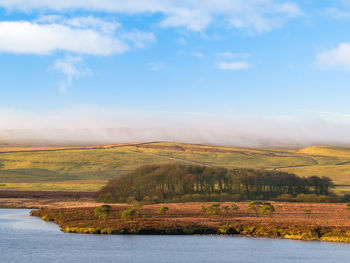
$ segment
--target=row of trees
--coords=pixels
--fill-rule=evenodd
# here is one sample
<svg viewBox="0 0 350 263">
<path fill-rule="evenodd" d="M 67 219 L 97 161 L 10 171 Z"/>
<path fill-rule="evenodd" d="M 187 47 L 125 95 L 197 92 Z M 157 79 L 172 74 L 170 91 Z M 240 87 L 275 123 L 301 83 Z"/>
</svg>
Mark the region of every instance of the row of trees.
<svg viewBox="0 0 350 263">
<path fill-rule="evenodd" d="M 207 196 L 209 202 L 211 195 L 241 196 L 242 198 L 255 199 L 270 199 L 285 194 L 295 195 L 303 194 L 330 195 L 330 189 L 333 185 L 332 181 L 327 177 L 322 177 L 314 176 L 307 178 L 299 177 L 293 174 L 277 171 L 271 171 L 247 169 L 228 169 L 219 167 L 217 168 L 195 165 L 167 164 L 165 165 L 153 165 L 143 166 L 131 173 L 112 180 L 100 191 L 98 199 L 104 202 L 124 202 L 128 198 L 132 198 L 138 201 L 152 198 L 155 196 L 161 201 L 171 201 L 178 200 L 183 196 L 189 196 L 196 195 Z"/>
</svg>

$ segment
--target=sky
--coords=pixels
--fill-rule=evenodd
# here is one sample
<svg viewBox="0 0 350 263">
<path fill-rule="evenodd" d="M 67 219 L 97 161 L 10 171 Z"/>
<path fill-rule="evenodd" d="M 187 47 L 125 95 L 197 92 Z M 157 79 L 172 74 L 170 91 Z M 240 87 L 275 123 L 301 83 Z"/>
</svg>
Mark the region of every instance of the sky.
<svg viewBox="0 0 350 263">
<path fill-rule="evenodd" d="M 319 1 L 255 0 L 84 0 L 0 0 L 0 130 L 36 130 L 27 137 L 77 141 L 81 143 L 163 140 L 245 146 L 330 144 L 350 145 L 350 103 L 350 0 Z M 75 130 L 64 134 L 47 132 L 60 129 Z M 84 137 L 79 130 L 84 130 Z"/>
</svg>

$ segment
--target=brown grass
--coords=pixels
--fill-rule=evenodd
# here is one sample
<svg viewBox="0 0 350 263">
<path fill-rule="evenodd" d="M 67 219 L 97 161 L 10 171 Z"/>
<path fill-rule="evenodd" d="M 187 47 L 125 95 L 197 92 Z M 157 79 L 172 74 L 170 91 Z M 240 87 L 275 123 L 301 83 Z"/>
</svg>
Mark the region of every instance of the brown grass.
<svg viewBox="0 0 350 263">
<path fill-rule="evenodd" d="M 84 233 L 133 234 L 139 233 L 146 234 L 216 234 L 220 233 L 289 238 L 307 240 L 322 240 L 327 241 L 350 242 L 350 213 L 347 209 L 345 204 L 325 204 L 273 202 L 273 205 L 282 207 L 276 209 L 276 213 L 272 216 L 257 216 L 253 213 L 246 210 L 249 202 L 238 202 L 239 210 L 226 213 L 222 212 L 218 215 L 211 215 L 201 212 L 201 205 L 209 205 L 213 203 L 198 203 L 164 204 L 170 209 L 166 215 L 160 215 L 157 211 L 162 204 L 152 205 L 145 205 L 141 207 L 135 207 L 125 204 L 113 204 L 110 215 L 105 219 L 99 219 L 93 214 L 97 204 L 87 203 L 81 206 L 67 205 L 60 208 L 45 208 L 32 212 L 32 215 L 40 216 L 44 220 L 57 222 L 63 231 L 68 232 Z M 136 209 L 136 216 L 122 219 L 122 212 L 131 208 Z M 227 202 L 220 205 L 229 205 L 233 203 Z"/>
</svg>

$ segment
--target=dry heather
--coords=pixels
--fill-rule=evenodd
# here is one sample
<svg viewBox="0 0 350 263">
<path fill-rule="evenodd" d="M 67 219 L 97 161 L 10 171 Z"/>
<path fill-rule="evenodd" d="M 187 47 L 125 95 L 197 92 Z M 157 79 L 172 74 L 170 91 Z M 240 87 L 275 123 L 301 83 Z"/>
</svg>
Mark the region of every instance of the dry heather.
<svg viewBox="0 0 350 263">
<path fill-rule="evenodd" d="M 219 215 L 212 215 L 201 211 L 202 206 L 208 206 L 214 203 L 207 203 L 165 204 L 169 209 L 167 213 L 159 214 L 159 208 L 163 205 L 145 205 L 140 207 L 123 204 L 112 205 L 110 214 L 102 219 L 95 216 L 94 212 L 95 206 L 91 207 L 45 208 L 38 210 L 32 211 L 32 215 L 39 216 L 48 221 L 53 221 L 60 225 L 62 231 L 68 232 L 102 234 L 232 234 L 312 240 L 350 242 L 350 212 L 345 204 L 281 203 L 273 203 L 276 209 L 275 213 L 270 216 L 258 216 L 253 212 L 247 212 L 248 202 L 238 202 L 239 210 L 226 212 L 221 208 Z M 135 213 L 125 217 L 121 216 L 124 210 L 135 209 Z M 221 203 L 219 207 L 229 206 L 233 203 Z"/>
</svg>

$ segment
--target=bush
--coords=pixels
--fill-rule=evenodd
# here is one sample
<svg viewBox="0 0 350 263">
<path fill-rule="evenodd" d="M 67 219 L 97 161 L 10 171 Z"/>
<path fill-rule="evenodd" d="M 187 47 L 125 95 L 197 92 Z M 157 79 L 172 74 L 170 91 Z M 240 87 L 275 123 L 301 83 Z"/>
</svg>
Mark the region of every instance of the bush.
<svg viewBox="0 0 350 263">
<path fill-rule="evenodd" d="M 94 209 L 94 214 L 97 218 L 101 219 L 105 219 L 106 218 L 110 215 L 111 211 L 111 206 L 107 205 L 103 205 Z"/>
<path fill-rule="evenodd" d="M 168 212 L 169 208 L 165 206 L 161 206 L 160 208 L 159 206 L 158 213 L 158 214 L 163 215 L 164 215 Z"/>
<path fill-rule="evenodd" d="M 121 215 L 122 220 L 123 219 L 132 218 L 134 217 L 136 213 L 136 209 L 134 208 L 129 208 L 131 209 L 124 210 Z"/>
<path fill-rule="evenodd" d="M 138 208 L 138 207 L 142 207 L 142 204 L 138 202 L 133 202 L 132 205 L 133 207 Z"/>
<path fill-rule="evenodd" d="M 275 209 L 273 205 L 271 204 L 264 204 L 260 209 L 260 211 L 259 211 L 261 215 L 263 215 L 272 216 L 275 211 Z"/>
<path fill-rule="evenodd" d="M 222 212 L 223 210 L 226 215 L 229 211 L 230 209 L 230 207 L 229 206 L 223 206 L 222 208 Z"/>
<path fill-rule="evenodd" d="M 234 203 L 234 204 L 231 205 L 231 209 L 232 211 L 236 211 L 239 210 L 239 206 L 238 205 Z"/>
<path fill-rule="evenodd" d="M 349 211 L 350 209 L 350 203 L 347 203 L 346 206 Z"/>
<path fill-rule="evenodd" d="M 220 206 L 220 205 L 218 202 L 217 204 L 213 204 L 207 207 L 206 210 L 207 214 L 212 215 L 219 215 L 221 211 Z"/>
<path fill-rule="evenodd" d="M 258 218 L 259 214 L 259 213 L 262 207 L 265 206 L 273 206 L 268 202 L 257 201 L 253 201 L 249 203 L 247 209 L 248 213 L 249 211 L 253 211 Z"/>
</svg>

